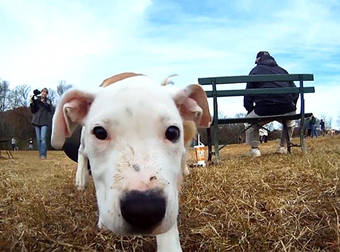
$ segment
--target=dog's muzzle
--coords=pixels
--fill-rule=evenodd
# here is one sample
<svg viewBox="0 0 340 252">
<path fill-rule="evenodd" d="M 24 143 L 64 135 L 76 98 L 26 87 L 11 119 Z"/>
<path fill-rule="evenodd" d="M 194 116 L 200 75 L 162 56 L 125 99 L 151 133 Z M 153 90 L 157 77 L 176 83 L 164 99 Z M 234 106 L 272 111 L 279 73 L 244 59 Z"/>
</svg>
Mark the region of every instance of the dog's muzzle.
<svg viewBox="0 0 340 252">
<path fill-rule="evenodd" d="M 132 230 L 129 230 L 133 233 L 151 233 L 153 229 L 162 221 L 165 215 L 166 209 L 166 200 L 161 190 L 151 190 L 143 191 L 133 190 L 124 194 L 120 201 L 120 205 L 121 213 L 124 219 L 130 226 Z"/>
</svg>

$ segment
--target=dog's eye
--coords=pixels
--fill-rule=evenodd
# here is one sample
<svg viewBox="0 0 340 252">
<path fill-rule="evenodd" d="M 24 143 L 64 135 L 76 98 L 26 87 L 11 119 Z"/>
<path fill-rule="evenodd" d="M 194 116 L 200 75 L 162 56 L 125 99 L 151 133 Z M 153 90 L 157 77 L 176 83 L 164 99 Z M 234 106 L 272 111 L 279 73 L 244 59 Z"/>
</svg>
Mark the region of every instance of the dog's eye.
<svg viewBox="0 0 340 252">
<path fill-rule="evenodd" d="M 93 130 L 93 133 L 96 137 L 97 138 L 101 140 L 105 140 L 107 137 L 107 132 L 104 128 L 100 126 L 96 126 Z"/>
<path fill-rule="evenodd" d="M 170 141 L 173 142 L 177 141 L 179 139 L 180 135 L 180 131 L 178 127 L 174 126 L 169 126 L 171 127 L 168 127 L 165 133 L 166 138 Z"/>
</svg>

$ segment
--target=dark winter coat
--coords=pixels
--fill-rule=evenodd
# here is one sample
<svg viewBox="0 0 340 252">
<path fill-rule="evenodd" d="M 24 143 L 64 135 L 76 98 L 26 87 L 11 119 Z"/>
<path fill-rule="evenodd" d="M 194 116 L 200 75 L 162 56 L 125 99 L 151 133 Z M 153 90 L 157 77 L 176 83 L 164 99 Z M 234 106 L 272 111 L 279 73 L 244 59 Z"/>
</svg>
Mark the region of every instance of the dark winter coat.
<svg viewBox="0 0 340 252">
<path fill-rule="evenodd" d="M 32 124 L 35 126 L 48 126 L 50 123 L 51 116 L 52 114 L 52 110 L 53 108 L 51 102 L 48 98 L 46 98 L 46 102 L 42 102 L 40 99 L 32 100 L 34 101 L 30 103 L 30 107 L 31 111 L 33 114 L 32 120 Z"/>
<path fill-rule="evenodd" d="M 316 123 L 316 118 L 313 116 L 312 116 L 309 122 L 310 126 L 311 127 L 315 125 Z"/>
<path fill-rule="evenodd" d="M 290 94 L 276 95 L 247 96 L 244 97 L 244 106 L 248 113 L 255 109 L 255 113 L 262 116 L 266 115 L 285 114 L 296 110 L 296 103 L 298 98 L 298 94 Z M 272 56 L 268 55 L 263 55 L 260 59 L 257 64 L 251 71 L 248 75 L 271 74 L 289 74 L 286 70 L 277 65 L 276 61 Z M 246 87 L 247 89 L 258 88 L 265 88 L 296 87 L 293 81 L 288 82 L 249 82 Z"/>
</svg>

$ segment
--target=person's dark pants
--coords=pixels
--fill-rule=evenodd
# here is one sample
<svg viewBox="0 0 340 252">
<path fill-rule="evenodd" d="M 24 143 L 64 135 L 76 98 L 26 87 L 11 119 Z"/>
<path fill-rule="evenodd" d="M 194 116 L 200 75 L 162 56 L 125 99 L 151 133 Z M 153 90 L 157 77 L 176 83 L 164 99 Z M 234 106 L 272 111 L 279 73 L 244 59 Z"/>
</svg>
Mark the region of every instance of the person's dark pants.
<svg viewBox="0 0 340 252">
<path fill-rule="evenodd" d="M 263 136 L 263 139 L 264 143 L 267 143 L 267 140 L 268 136 Z"/>
<path fill-rule="evenodd" d="M 307 136 L 311 136 L 311 129 L 309 127 L 307 131 Z"/>
</svg>

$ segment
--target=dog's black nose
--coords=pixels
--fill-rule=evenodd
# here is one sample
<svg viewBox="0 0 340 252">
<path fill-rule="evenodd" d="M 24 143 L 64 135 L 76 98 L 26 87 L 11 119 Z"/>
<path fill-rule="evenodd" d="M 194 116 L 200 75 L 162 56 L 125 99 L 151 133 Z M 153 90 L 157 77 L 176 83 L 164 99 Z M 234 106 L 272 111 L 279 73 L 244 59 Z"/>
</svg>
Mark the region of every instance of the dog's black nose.
<svg viewBox="0 0 340 252">
<path fill-rule="evenodd" d="M 151 229 L 156 225 L 161 222 L 165 215 L 166 207 L 166 201 L 161 191 L 157 190 L 140 191 L 134 190 L 127 193 L 121 198 L 120 203 L 120 207 L 123 218 L 134 228 L 135 228 L 141 232 L 146 232 Z"/>
</svg>

